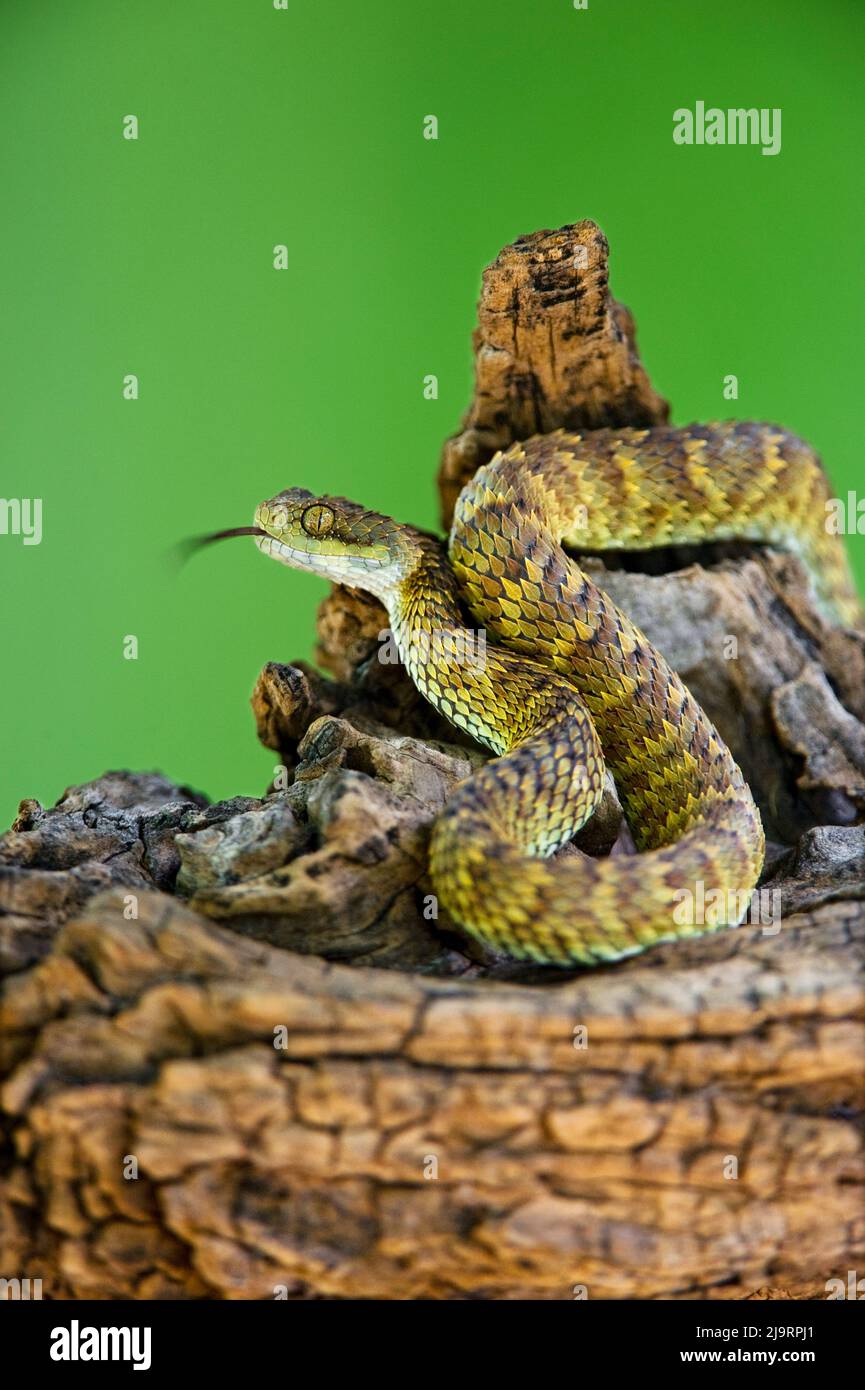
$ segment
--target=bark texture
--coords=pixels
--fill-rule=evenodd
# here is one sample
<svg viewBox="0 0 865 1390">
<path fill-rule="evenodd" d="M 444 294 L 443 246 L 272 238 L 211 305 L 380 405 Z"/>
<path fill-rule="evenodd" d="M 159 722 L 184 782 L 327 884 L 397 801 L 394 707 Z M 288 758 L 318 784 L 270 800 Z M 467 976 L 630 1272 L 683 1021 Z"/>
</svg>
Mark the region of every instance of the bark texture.
<svg viewBox="0 0 865 1390">
<path fill-rule="evenodd" d="M 610 426 L 648 426 L 667 422 L 669 404 L 654 391 L 638 356 L 634 318 L 609 292 L 609 245 L 596 223 L 585 219 L 577 224 L 524 236 L 505 248 L 484 273 L 474 338 L 475 392 L 459 433 L 445 443 L 438 477 L 444 526 L 449 527 L 455 502 L 464 483 L 497 452 L 511 443 L 560 428 L 592 429 Z"/>
<path fill-rule="evenodd" d="M 772 921 L 658 949 L 613 967 L 565 972 L 515 965 L 473 949 L 438 910 L 427 874 L 428 831 L 452 789 L 485 757 L 425 706 L 400 667 L 379 661 L 383 609 L 366 596 L 336 589 L 320 608 L 318 665 L 268 663 L 252 694 L 257 731 L 282 771 L 262 796 L 216 803 L 157 774 L 112 773 L 70 791 L 50 810 L 28 799 L 0 845 L 0 1266 L 4 1278 L 42 1278 L 45 1298 L 819 1298 L 865 1256 L 862 1125 L 865 1037 L 862 939 L 865 934 L 865 642 L 860 634 L 827 628 L 813 610 L 800 566 L 788 557 L 729 549 L 585 561 L 689 684 L 728 740 L 758 799 L 771 843 L 762 885 Z M 502 443 L 563 424 L 643 423 L 666 415 L 636 356 L 631 319 L 606 293 L 606 242 L 591 222 L 518 241 L 486 271 L 476 346 L 479 386 L 462 435 L 446 447 L 441 479 L 445 513 L 462 476 Z M 611 781 L 600 811 L 566 854 L 630 854 L 633 846 Z"/>
</svg>

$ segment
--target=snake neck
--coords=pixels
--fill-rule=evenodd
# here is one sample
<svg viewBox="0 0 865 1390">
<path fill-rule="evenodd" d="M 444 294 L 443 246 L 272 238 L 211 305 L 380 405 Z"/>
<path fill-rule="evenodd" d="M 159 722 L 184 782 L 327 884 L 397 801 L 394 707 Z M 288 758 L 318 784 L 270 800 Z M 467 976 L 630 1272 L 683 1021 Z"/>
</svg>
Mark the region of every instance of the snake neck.
<svg viewBox="0 0 865 1390">
<path fill-rule="evenodd" d="M 442 544 L 433 537 L 405 527 L 405 547 L 397 578 L 381 596 L 388 613 L 391 629 L 402 661 L 412 679 L 427 693 L 436 667 L 448 669 L 453 664 L 471 663 L 473 653 L 482 653 L 485 646 L 485 630 L 467 622 L 455 576 L 446 558 Z"/>
</svg>

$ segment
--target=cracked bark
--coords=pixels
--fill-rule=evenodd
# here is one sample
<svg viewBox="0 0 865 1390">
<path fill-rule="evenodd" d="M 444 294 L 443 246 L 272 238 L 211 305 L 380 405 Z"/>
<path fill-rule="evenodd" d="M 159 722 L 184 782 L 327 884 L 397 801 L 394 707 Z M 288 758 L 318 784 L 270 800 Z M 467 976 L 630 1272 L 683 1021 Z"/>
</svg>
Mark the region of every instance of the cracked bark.
<svg viewBox="0 0 865 1390">
<path fill-rule="evenodd" d="M 475 393 L 460 430 L 444 446 L 438 478 L 444 526 L 449 527 L 456 498 L 465 482 L 500 449 L 517 440 L 563 428 L 578 430 L 615 426 L 648 426 L 668 421 L 669 404 L 654 391 L 637 353 L 634 321 L 629 310 L 609 295 L 608 241 L 596 223 L 585 220 L 571 226 L 522 237 L 504 249 L 484 273 L 474 340 Z"/>
<path fill-rule="evenodd" d="M 787 557 L 727 549 L 587 563 L 685 678 L 732 746 L 760 802 L 771 844 L 763 885 L 783 914 L 779 931 L 754 926 L 664 947 L 615 967 L 560 973 L 519 966 L 475 952 L 436 911 L 425 863 L 429 828 L 452 788 L 484 757 L 425 707 L 401 669 L 377 660 L 384 611 L 367 597 L 336 589 L 319 611 L 319 666 L 268 664 L 252 696 L 258 735 L 287 771 L 263 796 L 216 803 L 157 774 L 114 773 L 70 791 L 53 810 L 28 799 L 0 846 L 0 1267 L 6 1276 L 42 1278 L 46 1298 L 570 1298 L 583 1285 L 591 1298 L 815 1298 L 863 1258 L 862 1143 L 865 734 L 865 642 L 860 634 L 827 629 L 813 611 L 800 567 Z M 631 318 L 606 292 L 606 241 L 591 223 L 519 240 L 486 271 L 476 336 L 477 392 L 460 436 L 446 445 L 440 480 L 445 515 L 461 480 L 498 446 L 542 428 L 659 421 L 667 414 L 637 359 Z M 631 853 L 612 783 L 600 812 L 567 853 Z"/>
</svg>

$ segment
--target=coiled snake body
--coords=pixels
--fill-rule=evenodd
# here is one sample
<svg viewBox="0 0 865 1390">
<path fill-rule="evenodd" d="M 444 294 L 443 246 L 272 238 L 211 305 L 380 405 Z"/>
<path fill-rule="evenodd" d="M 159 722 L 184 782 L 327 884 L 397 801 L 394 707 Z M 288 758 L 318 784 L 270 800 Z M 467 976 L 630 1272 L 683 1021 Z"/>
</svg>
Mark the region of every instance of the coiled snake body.
<svg viewBox="0 0 865 1390">
<path fill-rule="evenodd" d="M 855 624 L 861 615 L 841 540 L 826 530 L 827 480 L 814 453 L 797 438 L 772 425 L 734 424 L 546 435 L 513 446 L 481 468 L 459 496 L 450 537 L 449 564 L 435 539 L 347 501 L 290 488 L 256 511 L 257 546 L 276 560 L 375 594 L 385 604 L 402 659 L 419 690 L 444 716 L 498 755 L 457 789 L 433 829 L 430 852 L 432 880 L 441 902 L 469 934 L 512 956 L 557 964 L 615 960 L 662 941 L 740 922 L 761 869 L 765 843 L 758 810 L 738 766 L 710 720 L 665 659 L 565 550 L 637 549 L 732 538 L 763 542 L 798 553 L 809 570 L 819 605 L 830 620 Z M 602 794 L 605 763 L 612 771 L 639 854 L 601 859 L 571 856 L 548 859 L 589 819 Z M 676 919 L 675 904 L 699 886 L 720 905 L 709 922 Z M 481 662 L 464 659 L 465 611 L 494 636 Z"/>
</svg>

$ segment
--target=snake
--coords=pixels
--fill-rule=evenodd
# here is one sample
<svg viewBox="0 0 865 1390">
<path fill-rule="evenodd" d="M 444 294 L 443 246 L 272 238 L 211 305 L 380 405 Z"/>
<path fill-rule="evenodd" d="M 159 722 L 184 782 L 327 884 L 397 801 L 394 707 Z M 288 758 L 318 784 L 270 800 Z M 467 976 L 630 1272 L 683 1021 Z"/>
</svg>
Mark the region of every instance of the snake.
<svg viewBox="0 0 865 1390">
<path fill-rule="evenodd" d="M 252 534 L 261 553 L 283 564 L 371 594 L 384 605 L 401 661 L 421 695 L 453 725 L 494 755 L 457 786 L 431 828 L 429 873 L 438 900 L 458 927 L 498 955 L 553 966 L 593 965 L 620 960 L 662 943 L 742 924 L 764 863 L 765 839 L 758 806 L 734 757 L 709 717 L 656 647 L 579 564 L 575 552 L 635 551 L 738 539 L 792 552 L 802 560 L 820 617 L 832 624 L 858 627 L 863 616 L 841 538 L 826 525 L 831 486 L 815 451 L 778 425 L 736 422 L 550 433 L 512 444 L 479 468 L 458 497 L 446 552 L 438 537 L 342 498 L 290 487 L 257 506 L 253 524 L 202 539 Z M 637 852 L 594 857 L 562 850 L 594 814 L 602 798 L 609 769 Z M 689 894 L 714 908 L 704 913 L 683 911 Z M 491 643 L 468 642 L 467 635 L 490 634 Z"/>
</svg>

